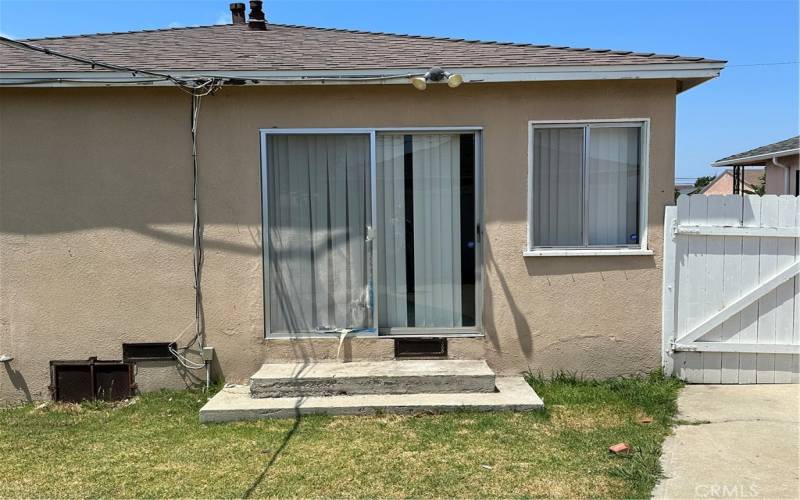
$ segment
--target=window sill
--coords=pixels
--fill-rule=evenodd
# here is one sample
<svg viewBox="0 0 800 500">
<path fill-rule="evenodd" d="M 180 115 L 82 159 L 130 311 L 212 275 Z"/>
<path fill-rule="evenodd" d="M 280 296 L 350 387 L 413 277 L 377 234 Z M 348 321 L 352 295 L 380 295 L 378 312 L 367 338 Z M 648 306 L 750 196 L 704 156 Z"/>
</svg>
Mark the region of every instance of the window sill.
<svg viewBox="0 0 800 500">
<path fill-rule="evenodd" d="M 653 251 L 648 249 L 632 248 L 615 248 L 611 249 L 551 249 L 529 250 L 523 252 L 523 257 L 560 257 L 583 256 L 649 256 L 654 255 Z"/>
</svg>

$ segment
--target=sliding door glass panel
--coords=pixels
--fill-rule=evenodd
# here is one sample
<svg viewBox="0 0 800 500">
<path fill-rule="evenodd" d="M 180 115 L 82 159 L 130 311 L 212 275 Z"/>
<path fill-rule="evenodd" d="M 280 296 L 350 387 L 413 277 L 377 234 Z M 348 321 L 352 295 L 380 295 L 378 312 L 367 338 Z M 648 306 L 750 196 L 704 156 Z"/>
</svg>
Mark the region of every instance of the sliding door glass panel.
<svg viewBox="0 0 800 500">
<path fill-rule="evenodd" d="M 436 328 L 469 327 L 476 325 L 476 253 L 475 134 L 419 134 L 378 134 L 377 139 L 378 277 L 379 325 L 383 328 Z"/>
<path fill-rule="evenodd" d="M 274 333 L 300 333 L 341 328 L 362 329 L 371 326 L 371 261 L 367 240 L 367 228 L 371 223 L 370 178 L 370 140 L 368 135 L 299 135 L 268 135 L 266 143 L 267 162 L 268 260 L 269 269 L 268 284 L 270 331 Z"/>
<path fill-rule="evenodd" d="M 534 128 L 532 173 L 533 181 L 533 199 L 532 203 L 533 231 L 532 240 L 537 247 L 560 246 L 583 246 L 583 156 L 584 128 Z"/>
<path fill-rule="evenodd" d="M 589 149 L 587 157 L 588 231 L 590 245 L 636 245 L 640 244 L 638 232 L 640 156 L 640 127 L 591 127 L 589 134 Z"/>
</svg>

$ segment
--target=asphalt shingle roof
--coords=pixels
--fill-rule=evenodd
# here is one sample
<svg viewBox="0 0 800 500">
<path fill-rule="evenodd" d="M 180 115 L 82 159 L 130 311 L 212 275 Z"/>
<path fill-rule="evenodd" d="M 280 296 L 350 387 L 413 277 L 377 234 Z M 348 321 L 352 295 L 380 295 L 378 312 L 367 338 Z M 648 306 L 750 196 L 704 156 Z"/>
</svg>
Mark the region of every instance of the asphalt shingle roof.
<svg viewBox="0 0 800 500">
<path fill-rule="evenodd" d="M 576 48 L 418 36 L 274 24 L 269 23 L 266 31 L 252 31 L 245 25 L 222 25 L 35 39 L 25 41 L 50 49 L 91 58 L 104 62 L 144 70 L 225 71 L 290 71 L 428 68 L 437 65 L 447 68 L 572 66 L 595 65 L 640 65 L 686 63 L 717 63 L 722 61 L 693 57 L 601 49 Z M 0 44 L 0 72 L 88 71 L 87 65 Z"/>
<path fill-rule="evenodd" d="M 796 136 L 791 138 L 755 148 L 750 150 L 735 154 L 721 159 L 713 163 L 716 165 L 722 165 L 726 162 L 735 163 L 739 160 L 747 158 L 781 152 L 785 151 L 798 150 L 800 147 L 800 136 Z"/>
</svg>

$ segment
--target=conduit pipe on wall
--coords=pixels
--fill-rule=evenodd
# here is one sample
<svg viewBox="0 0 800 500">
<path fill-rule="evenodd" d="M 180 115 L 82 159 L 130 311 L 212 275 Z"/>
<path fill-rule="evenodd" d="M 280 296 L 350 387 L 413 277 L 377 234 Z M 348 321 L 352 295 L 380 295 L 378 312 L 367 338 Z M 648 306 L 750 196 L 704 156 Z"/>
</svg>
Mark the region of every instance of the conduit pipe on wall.
<svg viewBox="0 0 800 500">
<path fill-rule="evenodd" d="M 772 156 L 772 163 L 776 166 L 784 168 L 784 181 L 783 194 L 790 194 L 790 167 L 777 161 L 777 156 Z"/>
</svg>

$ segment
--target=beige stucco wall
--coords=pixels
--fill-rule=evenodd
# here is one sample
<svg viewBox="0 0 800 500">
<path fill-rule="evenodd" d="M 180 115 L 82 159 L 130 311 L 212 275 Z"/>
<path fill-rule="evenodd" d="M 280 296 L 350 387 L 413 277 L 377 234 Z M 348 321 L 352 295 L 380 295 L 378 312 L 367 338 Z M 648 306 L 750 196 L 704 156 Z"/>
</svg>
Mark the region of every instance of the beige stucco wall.
<svg viewBox="0 0 800 500">
<path fill-rule="evenodd" d="M 336 339 L 298 342 L 263 340 L 261 237 L 258 128 L 274 127 L 355 127 L 484 126 L 485 214 L 485 338 L 451 343 L 453 357 L 485 357 L 498 372 L 569 370 L 596 377 L 645 372 L 659 366 L 662 208 L 673 201 L 675 85 L 671 80 L 488 85 L 432 86 L 424 93 L 407 86 L 227 88 L 202 102 L 200 133 L 200 194 L 206 253 L 203 283 L 208 342 L 218 350 L 218 371 L 229 381 L 243 382 L 263 361 L 290 358 L 331 358 L 336 352 Z M 0 89 L 0 351 L 14 355 L 16 360 L 0 369 L 0 400 L 47 397 L 49 359 L 121 358 L 121 341 L 167 341 L 191 335 L 194 315 L 191 246 L 191 176 L 188 96 L 173 88 L 128 89 Z M 527 120 L 601 119 L 605 118 L 651 118 L 650 158 L 649 244 L 656 256 L 628 257 L 522 257 L 526 234 Z M 392 342 L 380 339 L 348 342 L 344 354 L 349 358 L 392 358 Z M 161 368 L 142 377 L 150 388 L 162 377 L 166 384 L 180 384 L 184 375 Z"/>
<path fill-rule="evenodd" d="M 796 173 L 800 167 L 800 156 L 795 155 L 778 158 L 778 162 L 789 168 L 789 186 L 788 193 L 785 184 L 785 176 L 786 169 L 776 166 L 769 161 L 765 163 L 766 178 L 765 193 L 778 195 L 783 194 L 795 194 Z"/>
</svg>

